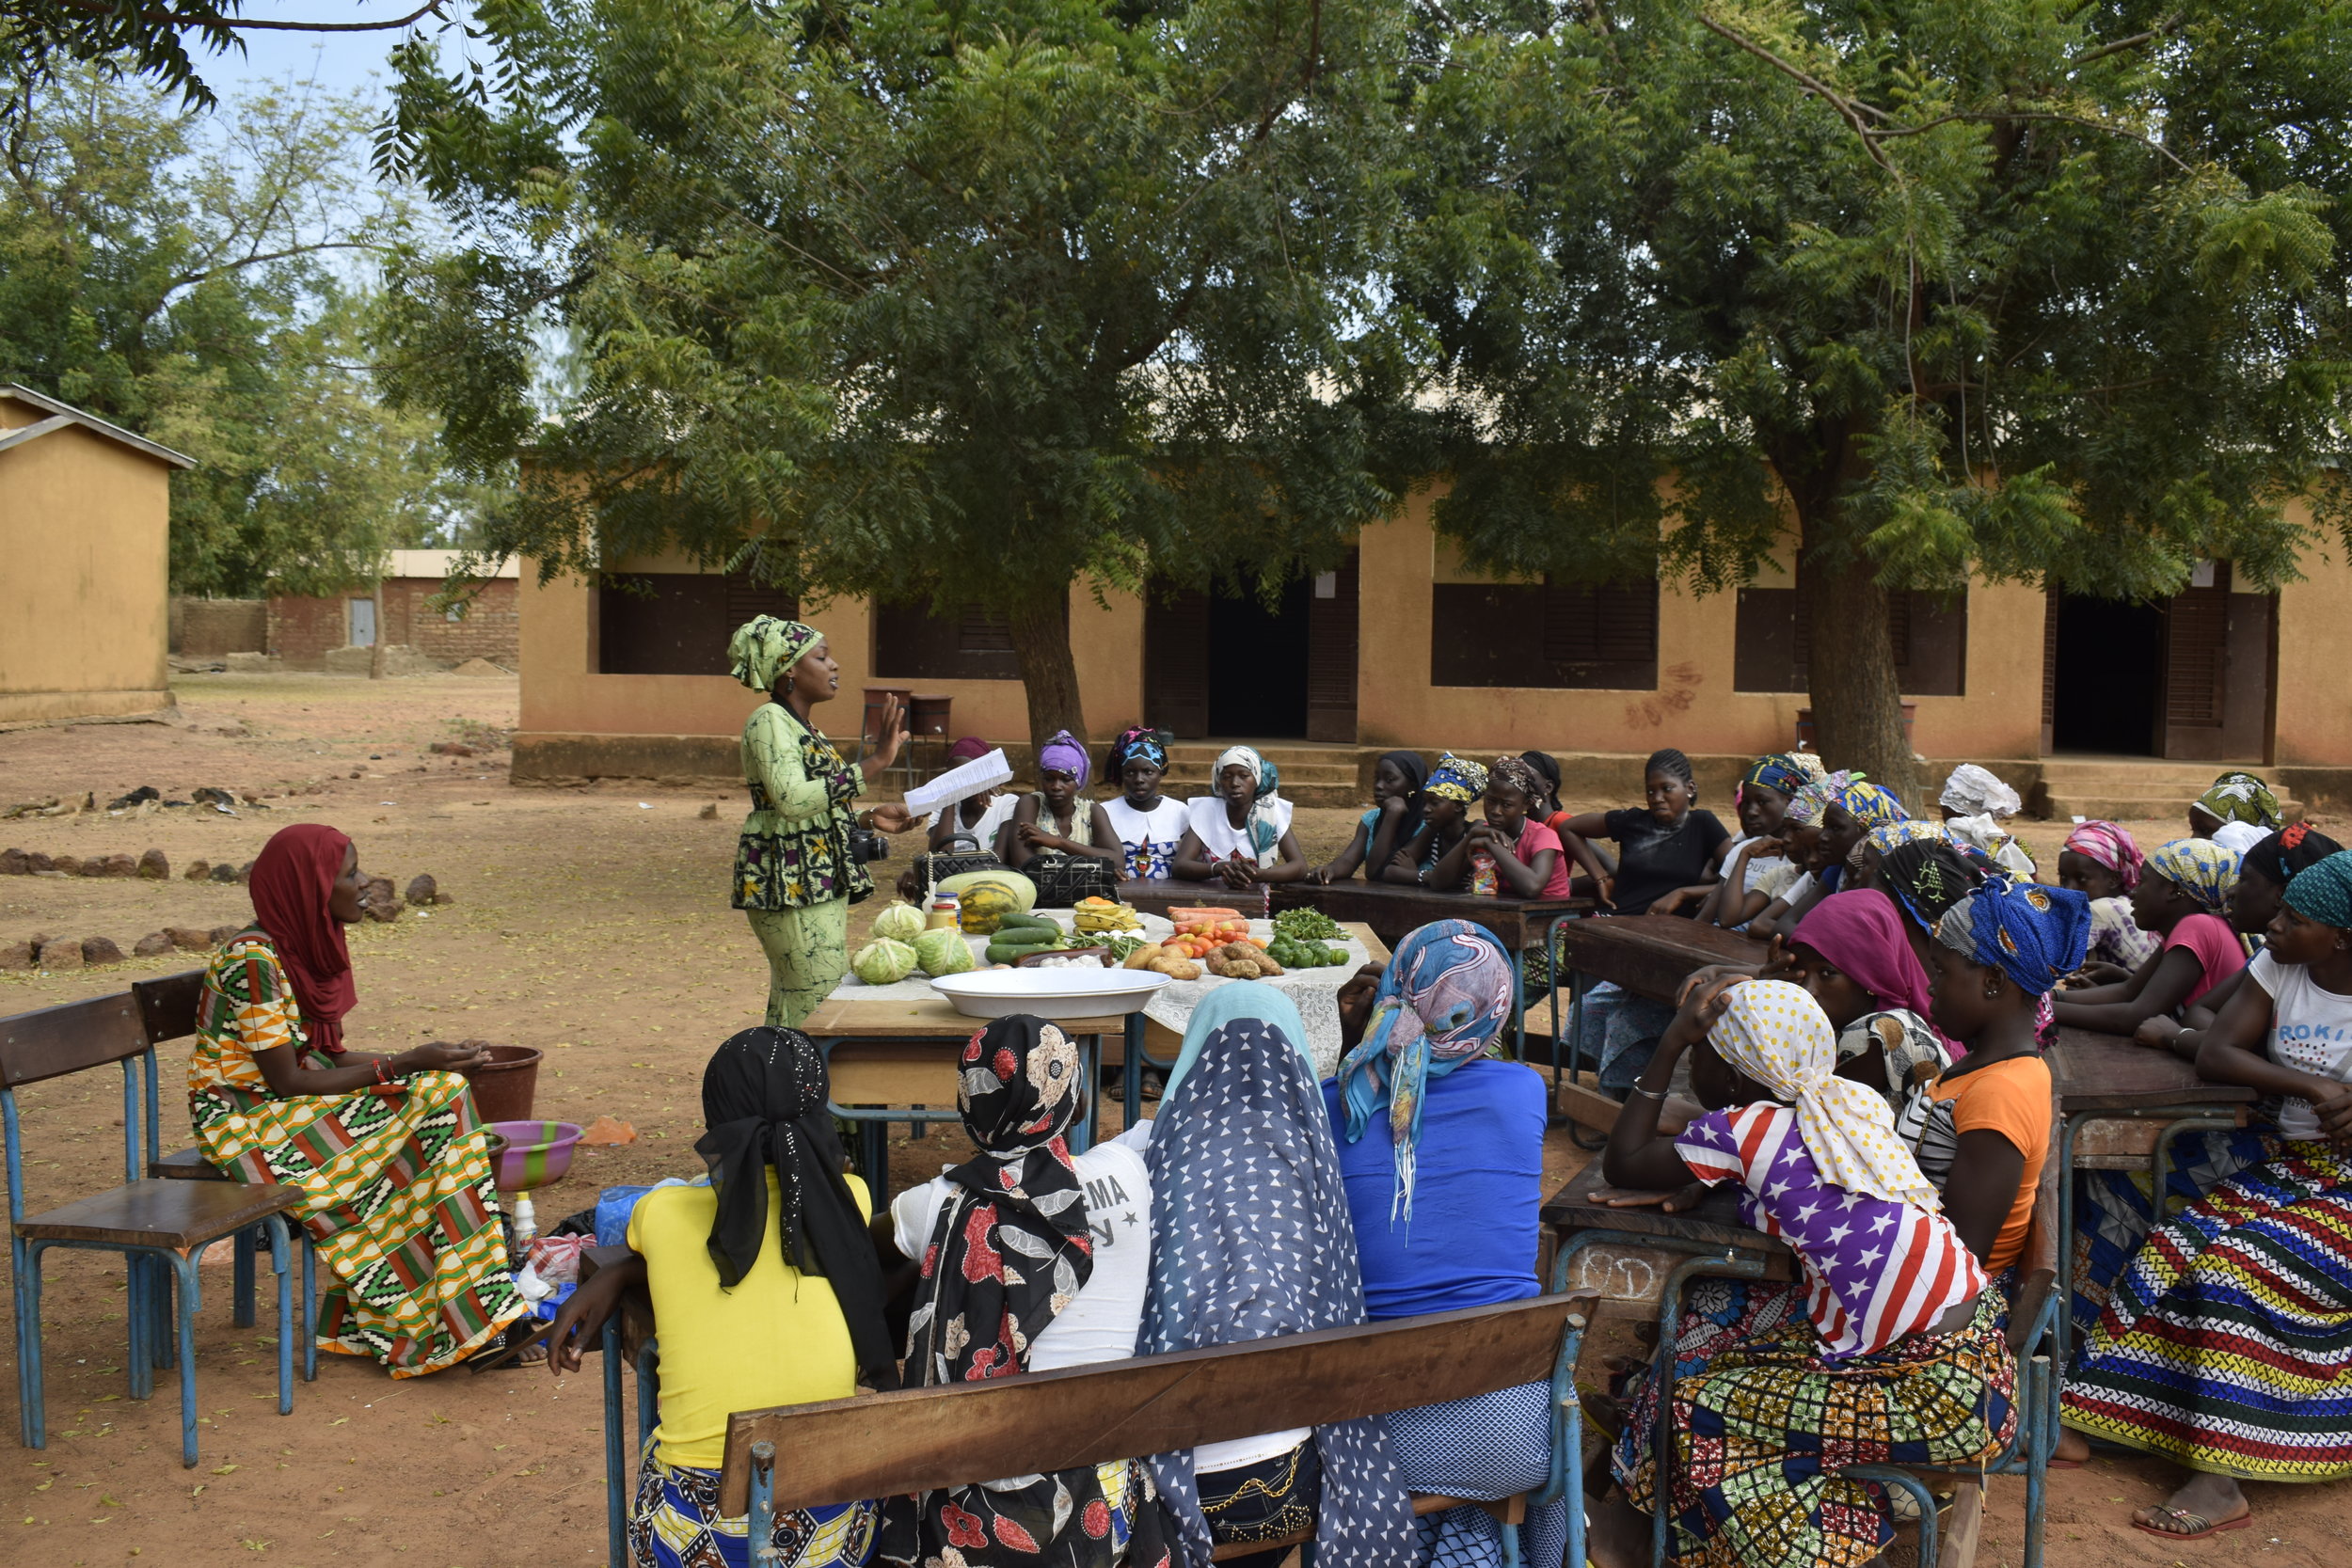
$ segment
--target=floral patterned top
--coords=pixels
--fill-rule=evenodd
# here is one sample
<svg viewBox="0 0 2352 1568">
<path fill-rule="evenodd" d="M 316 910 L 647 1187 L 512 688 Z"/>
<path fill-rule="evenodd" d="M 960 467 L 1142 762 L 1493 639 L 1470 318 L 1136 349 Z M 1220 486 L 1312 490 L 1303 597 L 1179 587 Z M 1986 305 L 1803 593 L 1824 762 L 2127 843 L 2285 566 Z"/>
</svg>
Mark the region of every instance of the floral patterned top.
<svg viewBox="0 0 2352 1568">
<path fill-rule="evenodd" d="M 822 733 L 800 721 L 778 701 L 762 704 L 746 721 L 740 744 L 741 763 L 753 804 L 739 833 L 732 893 L 732 908 L 774 911 L 806 907 L 871 891 L 870 873 L 847 854 L 852 803 L 865 788 L 861 768 L 847 763 Z"/>
<path fill-rule="evenodd" d="M 300 1055 L 311 1050 L 291 983 L 279 962 L 272 939 L 257 928 L 238 933 L 217 951 L 209 965 L 198 1009 L 196 1042 L 188 1069 L 188 1090 L 192 1099 L 217 1089 L 269 1096 L 270 1086 L 253 1058 L 259 1053 L 293 1045 Z M 323 1053 L 311 1053 L 314 1066 L 332 1066 Z"/>
</svg>

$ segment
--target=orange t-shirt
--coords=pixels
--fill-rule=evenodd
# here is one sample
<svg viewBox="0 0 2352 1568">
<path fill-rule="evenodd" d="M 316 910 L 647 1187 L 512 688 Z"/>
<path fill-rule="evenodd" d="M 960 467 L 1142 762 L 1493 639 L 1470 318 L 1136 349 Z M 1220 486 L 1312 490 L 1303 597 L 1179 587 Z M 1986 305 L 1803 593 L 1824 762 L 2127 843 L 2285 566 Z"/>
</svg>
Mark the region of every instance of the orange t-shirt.
<svg viewBox="0 0 2352 1568">
<path fill-rule="evenodd" d="M 1940 1190 L 1947 1185 L 1961 1133 L 1986 1128 L 1998 1132 L 2019 1149 L 2024 1158 L 2018 1193 L 1987 1260 L 1987 1274 L 1997 1274 L 2016 1262 L 2025 1244 L 2042 1169 L 2048 1155 L 2053 1081 L 2045 1062 L 2038 1056 L 2015 1056 L 1969 1070 L 1964 1060 L 1914 1095 L 1899 1119 L 1898 1131 L 1912 1149 L 1922 1170 Z"/>
</svg>

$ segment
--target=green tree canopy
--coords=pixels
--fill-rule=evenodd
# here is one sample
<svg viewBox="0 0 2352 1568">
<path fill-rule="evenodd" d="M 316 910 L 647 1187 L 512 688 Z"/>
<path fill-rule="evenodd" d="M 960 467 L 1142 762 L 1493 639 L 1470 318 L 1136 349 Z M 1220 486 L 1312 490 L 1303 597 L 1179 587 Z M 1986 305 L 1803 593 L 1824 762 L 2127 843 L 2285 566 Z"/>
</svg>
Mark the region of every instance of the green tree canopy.
<svg viewBox="0 0 2352 1568">
<path fill-rule="evenodd" d="M 1348 535 L 1387 503 L 1366 446 L 1365 388 L 1396 375 L 1375 290 L 1405 153 L 1393 88 L 1404 48 L 1402 9 L 1375 0 L 921 0 L 744 6 L 738 0 L 548 0 L 480 11 L 495 68 L 444 80 L 422 47 L 406 52 L 388 160 L 441 198 L 469 248 L 401 271 L 386 385 L 443 419 L 453 449 L 480 472 L 534 449 L 519 502 L 494 522 L 492 544 L 557 572 L 673 545 L 707 562 L 740 560 L 802 594 L 989 601 L 1009 614 L 1036 736 L 1082 724 L 1062 610 L 1073 582 L 1133 589 L 1155 574 L 1199 583 L 1219 569 L 1266 577 L 1334 562 Z M 578 384 L 548 411 L 534 395 L 534 344 L 551 327 L 574 345 Z"/>
<path fill-rule="evenodd" d="M 2348 268 L 2352 268 L 2352 9 L 2324 0 L 1883 2 L 1622 0 L 1555 7 L 1500 3 L 1427 8 L 1417 44 L 1415 222 L 1400 255 L 1398 290 L 1442 349 L 1434 375 L 1451 396 L 1392 435 L 1406 464 L 1450 466 L 1458 479 L 1437 519 L 1484 566 L 1598 577 L 1660 569 L 1711 588 L 1741 580 L 1774 548 L 1793 510 L 1813 617 L 1810 679 L 1823 752 L 1914 792 L 1883 610 L 1889 588 L 1960 589 L 1970 572 L 2116 596 L 2170 594 L 2201 558 L 2231 558 L 2256 583 L 2289 578 L 2307 535 L 2287 504 L 2308 495 L 2322 536 L 2344 531 Z"/>
<path fill-rule="evenodd" d="M 462 503 L 424 417 L 391 413 L 373 393 L 362 339 L 372 302 L 364 259 L 404 229 L 400 209 L 375 190 L 365 166 L 370 114 L 359 104 L 316 96 L 263 96 L 212 119 L 174 109 L 155 89 L 90 68 L 36 87 L 19 80 L 25 110 L 0 124 L 0 377 L 32 386 L 199 459 L 172 483 L 171 577 L 177 592 L 223 594 L 331 592 L 369 576 L 385 546 L 416 542 L 444 527 Z"/>
</svg>

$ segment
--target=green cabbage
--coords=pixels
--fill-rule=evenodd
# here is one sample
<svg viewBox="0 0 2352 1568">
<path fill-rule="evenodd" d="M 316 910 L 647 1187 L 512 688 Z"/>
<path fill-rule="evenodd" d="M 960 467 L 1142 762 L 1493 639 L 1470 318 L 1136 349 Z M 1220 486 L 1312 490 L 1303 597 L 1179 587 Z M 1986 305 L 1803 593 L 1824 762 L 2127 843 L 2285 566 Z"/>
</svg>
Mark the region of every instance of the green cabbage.
<svg viewBox="0 0 2352 1568">
<path fill-rule="evenodd" d="M 953 928 L 925 930 L 914 940 L 913 949 L 916 962 L 929 974 L 937 976 L 969 972 L 977 967 L 971 950 L 961 931 Z"/>
<path fill-rule="evenodd" d="M 871 928 L 872 938 L 885 939 L 901 943 L 911 943 L 925 929 L 925 915 L 913 905 L 902 901 L 895 901 L 877 913 Z"/>
<path fill-rule="evenodd" d="M 916 950 L 904 942 L 885 938 L 871 942 L 853 955 L 850 961 L 852 971 L 863 983 L 873 986 L 889 985 L 904 979 L 914 967 L 917 959 Z"/>
</svg>

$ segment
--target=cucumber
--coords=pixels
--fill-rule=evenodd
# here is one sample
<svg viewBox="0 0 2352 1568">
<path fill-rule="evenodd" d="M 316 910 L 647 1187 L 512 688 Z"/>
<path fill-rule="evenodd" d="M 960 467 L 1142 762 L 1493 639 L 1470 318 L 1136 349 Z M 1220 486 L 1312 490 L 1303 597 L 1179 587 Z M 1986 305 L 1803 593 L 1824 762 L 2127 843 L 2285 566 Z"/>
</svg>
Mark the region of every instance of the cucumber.
<svg viewBox="0 0 2352 1568">
<path fill-rule="evenodd" d="M 999 931 L 1010 931 L 1018 929 L 1035 929 L 1057 935 L 1061 934 L 1063 928 L 1054 920 L 1024 912 L 1003 914 L 999 924 Z"/>
<path fill-rule="evenodd" d="M 1009 964 L 1025 957 L 1059 950 L 1055 942 L 1009 945 L 992 943 L 987 950 L 987 960 L 993 964 Z"/>
</svg>

